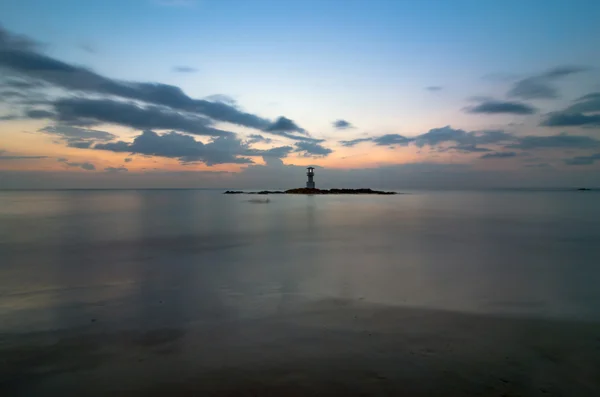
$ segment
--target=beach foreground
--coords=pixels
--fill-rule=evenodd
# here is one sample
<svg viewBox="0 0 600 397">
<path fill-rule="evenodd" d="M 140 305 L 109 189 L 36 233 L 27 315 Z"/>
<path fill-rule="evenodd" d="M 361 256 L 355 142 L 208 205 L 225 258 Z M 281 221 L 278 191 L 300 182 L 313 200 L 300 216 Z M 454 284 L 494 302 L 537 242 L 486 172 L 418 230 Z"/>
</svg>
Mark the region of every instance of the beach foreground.
<svg viewBox="0 0 600 397">
<path fill-rule="evenodd" d="M 195 322 L 184 326 L 142 330 L 121 329 L 103 325 L 101 318 L 84 328 L 33 334 L 2 334 L 0 341 L 1 370 L 0 393 L 4 396 L 277 396 L 331 395 L 335 396 L 398 395 L 415 396 L 600 396 L 600 323 L 510 318 L 375 305 L 357 301 L 334 299 L 299 305 L 280 314 L 251 320 Z"/>
</svg>

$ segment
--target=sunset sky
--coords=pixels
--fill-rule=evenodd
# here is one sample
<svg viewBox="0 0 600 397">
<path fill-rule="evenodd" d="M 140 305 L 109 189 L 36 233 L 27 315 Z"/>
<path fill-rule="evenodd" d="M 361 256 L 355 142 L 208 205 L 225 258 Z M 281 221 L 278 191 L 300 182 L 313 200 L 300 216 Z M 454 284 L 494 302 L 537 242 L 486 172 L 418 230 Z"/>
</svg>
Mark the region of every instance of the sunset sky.
<svg viewBox="0 0 600 397">
<path fill-rule="evenodd" d="M 9 0 L 0 2 L 0 188 L 76 188 L 149 187 L 290 188 L 304 185 L 304 166 L 316 166 L 317 187 L 543 187 L 600 186 L 600 2 L 594 0 L 498 1 L 456 0 L 56 0 Z"/>
</svg>

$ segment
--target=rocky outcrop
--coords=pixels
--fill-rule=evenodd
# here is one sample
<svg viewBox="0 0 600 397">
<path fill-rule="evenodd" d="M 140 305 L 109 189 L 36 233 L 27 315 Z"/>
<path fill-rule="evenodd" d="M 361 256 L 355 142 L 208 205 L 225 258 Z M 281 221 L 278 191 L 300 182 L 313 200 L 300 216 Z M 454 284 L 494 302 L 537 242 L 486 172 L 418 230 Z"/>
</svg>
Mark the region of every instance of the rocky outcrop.
<svg viewBox="0 0 600 397">
<path fill-rule="evenodd" d="M 348 194 L 355 195 L 360 194 L 383 195 L 391 195 L 398 194 L 395 192 L 390 192 L 373 190 L 368 188 L 356 189 L 336 189 L 338 188 L 330 189 L 302 188 L 297 188 L 284 191 L 264 191 L 254 192 L 232 191 L 227 191 L 223 194 L 258 194 L 262 195 L 273 194 L 293 194 L 316 195 L 339 194 Z"/>
</svg>

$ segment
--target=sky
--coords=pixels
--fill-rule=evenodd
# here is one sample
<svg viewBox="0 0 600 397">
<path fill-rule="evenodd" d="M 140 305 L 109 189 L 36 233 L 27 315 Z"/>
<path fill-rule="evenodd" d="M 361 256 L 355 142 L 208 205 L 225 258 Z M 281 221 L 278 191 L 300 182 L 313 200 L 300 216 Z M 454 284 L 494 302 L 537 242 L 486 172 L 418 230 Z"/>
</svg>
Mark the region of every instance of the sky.
<svg viewBox="0 0 600 397">
<path fill-rule="evenodd" d="M 0 188 L 291 188 L 305 185 L 305 167 L 314 165 L 317 187 L 456 188 L 519 187 L 600 187 L 600 51 L 596 50 L 600 31 L 600 2 L 593 0 L 498 1 L 444 0 L 12 0 L 0 2 Z"/>
</svg>

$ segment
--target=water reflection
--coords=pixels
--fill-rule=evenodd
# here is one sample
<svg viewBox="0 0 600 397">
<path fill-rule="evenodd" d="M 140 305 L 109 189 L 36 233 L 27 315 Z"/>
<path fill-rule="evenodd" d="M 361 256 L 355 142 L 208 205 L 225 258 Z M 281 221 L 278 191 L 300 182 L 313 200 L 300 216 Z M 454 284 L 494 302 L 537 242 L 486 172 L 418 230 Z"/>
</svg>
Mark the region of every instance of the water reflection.
<svg viewBox="0 0 600 397">
<path fill-rule="evenodd" d="M 159 327 L 197 321 L 217 321 L 285 313 L 304 302 L 328 297 L 459 310 L 565 316 L 600 316 L 600 292 L 596 287 L 600 279 L 600 212 L 595 195 L 568 195 L 564 193 L 425 193 L 392 197 L 336 197 L 276 196 L 267 204 L 251 204 L 243 197 L 204 191 L 75 191 L 53 192 L 1 193 L 0 198 L 0 276 L 0 328 L 4 331 L 20 328 L 54 328 L 89 325 L 91 321 L 108 326 Z"/>
</svg>

